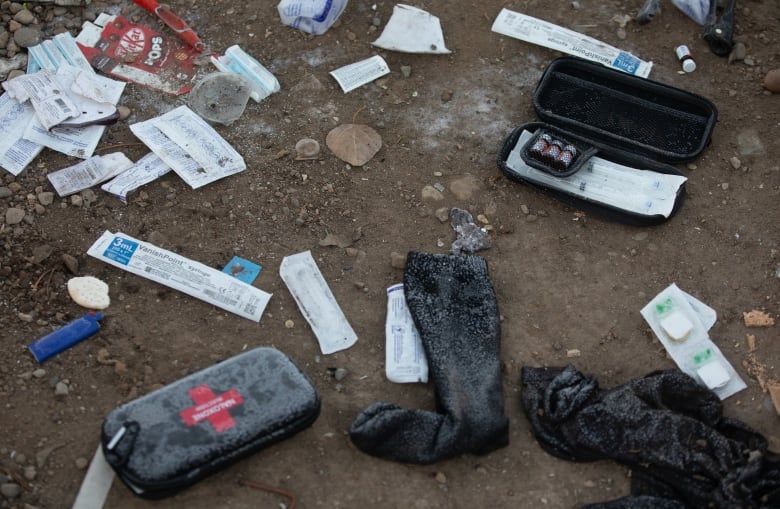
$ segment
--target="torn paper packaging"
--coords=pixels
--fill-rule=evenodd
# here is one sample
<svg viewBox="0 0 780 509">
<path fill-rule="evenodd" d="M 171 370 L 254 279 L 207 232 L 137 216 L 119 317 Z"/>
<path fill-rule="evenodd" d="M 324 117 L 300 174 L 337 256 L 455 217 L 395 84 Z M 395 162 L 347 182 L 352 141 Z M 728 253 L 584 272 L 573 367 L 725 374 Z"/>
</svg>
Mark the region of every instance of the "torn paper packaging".
<svg viewBox="0 0 780 509">
<path fill-rule="evenodd" d="M 85 127 L 66 127 L 58 126 L 50 131 L 45 128 L 36 117 L 27 127 L 23 137 L 32 142 L 52 149 L 67 155 L 84 159 L 91 157 L 100 140 L 105 129 L 104 125 L 92 125 Z M 56 78 L 69 91 L 73 85 L 76 89 L 88 90 L 91 98 L 100 102 L 104 101 L 110 103 L 113 107 L 117 104 L 125 87 L 125 83 L 81 70 L 68 65 L 64 65 L 58 70 Z"/>
<path fill-rule="evenodd" d="M 43 69 L 32 75 L 23 75 L 3 83 L 3 86 L 11 97 L 20 102 L 30 101 L 40 122 L 47 131 L 56 126 L 73 127 L 83 127 L 95 124 L 106 125 L 118 119 L 117 109 L 112 103 L 108 93 L 102 90 L 104 78 L 99 77 L 93 73 L 62 63 L 55 73 L 47 69 Z"/>
<path fill-rule="evenodd" d="M 121 152 L 117 152 L 101 156 L 97 155 L 72 166 L 50 173 L 47 177 L 60 197 L 64 197 L 94 186 L 106 181 L 133 167 L 134 163 Z"/>
<path fill-rule="evenodd" d="M 395 284 L 387 289 L 387 312 L 385 329 L 386 333 L 386 350 L 385 369 L 388 380 L 397 383 L 412 383 L 416 382 L 427 383 L 428 379 L 428 365 L 421 339 L 406 302 L 403 284 Z"/>
<path fill-rule="evenodd" d="M 675 284 L 671 284 L 648 303 L 640 312 L 670 356 L 681 370 L 714 392 L 722 400 L 746 388 L 746 385 L 729 362 L 709 336 L 708 331 L 714 324 L 717 318 L 716 312 L 704 303 L 682 290 Z"/>
<path fill-rule="evenodd" d="M 131 192 L 148 183 L 149 183 L 171 171 L 171 168 L 154 153 L 149 153 L 136 162 L 133 167 L 123 172 L 110 181 L 102 185 L 101 189 L 115 196 L 124 203 L 127 204 L 127 195 Z"/>
<path fill-rule="evenodd" d="M 181 106 L 163 115 L 143 122 L 130 125 L 132 132 L 194 189 L 244 170 L 246 165 L 241 155 L 205 121 L 186 106 Z"/>
<path fill-rule="evenodd" d="M 309 250 L 298 254 L 285 257 L 280 266 L 280 275 L 297 304 L 302 314 L 311 327 L 318 341 L 323 354 L 329 354 L 348 348 L 354 344 L 358 338 L 348 322 L 315 262 Z"/>
<path fill-rule="evenodd" d="M 412 6 L 401 4 L 396 4 L 391 17 L 380 36 L 372 45 L 388 50 L 411 53 L 447 54 L 452 53 L 446 48 L 439 18 L 423 10 Z"/>
<path fill-rule="evenodd" d="M 369 58 L 340 68 L 330 72 L 333 77 L 339 84 L 344 92 L 347 93 L 351 91 L 375 80 L 380 77 L 385 75 L 390 72 L 389 66 L 381 56 L 377 55 Z"/>
<path fill-rule="evenodd" d="M 232 313 L 258 322 L 271 296 L 272 295 L 211 267 L 189 259 L 183 256 L 121 233 L 113 233 L 106 231 L 89 249 L 87 254 L 114 266 L 182 292 Z"/>
<path fill-rule="evenodd" d="M 0 98 L 0 166 L 17 177 L 24 169 L 44 148 L 40 145 L 22 138 L 27 126 L 35 119 L 35 111 L 29 103 L 20 103 L 11 98 L 9 94 L 2 94 Z"/>
</svg>

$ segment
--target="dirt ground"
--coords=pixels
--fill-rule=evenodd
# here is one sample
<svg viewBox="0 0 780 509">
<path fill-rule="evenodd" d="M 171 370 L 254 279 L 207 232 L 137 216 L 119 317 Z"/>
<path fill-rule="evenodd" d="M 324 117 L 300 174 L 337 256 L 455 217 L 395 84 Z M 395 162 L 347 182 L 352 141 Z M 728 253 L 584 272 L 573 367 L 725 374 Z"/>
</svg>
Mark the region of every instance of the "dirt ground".
<svg viewBox="0 0 780 509">
<path fill-rule="evenodd" d="M 274 346 L 289 355 L 313 381 L 322 399 L 322 414 L 310 429 L 256 454 L 163 502 L 139 500 L 116 480 L 104 506 L 114 508 L 290 507 L 285 498 L 238 485 L 240 479 L 262 482 L 294 493 L 299 507 L 473 508 L 568 508 L 627 495 L 629 470 L 611 462 L 572 464 L 545 454 L 534 440 L 520 406 L 520 367 L 574 365 L 610 387 L 654 370 L 675 367 L 638 312 L 654 295 L 673 282 L 717 310 L 718 320 L 710 334 L 749 386 L 724 402 L 726 414 L 746 421 L 779 447 L 780 419 L 759 381 L 773 378 L 780 355 L 777 327 L 746 329 L 741 313 L 756 309 L 780 316 L 780 138 L 780 97 L 762 89 L 765 72 L 780 66 L 780 7 L 775 0 L 740 0 L 734 39 L 746 45 L 746 59 L 730 62 L 709 52 L 700 27 L 666 1 L 650 25 L 620 24 L 620 15 L 635 16 L 641 1 L 545 1 L 411 2 L 440 17 L 450 55 L 417 55 L 378 50 L 370 45 L 391 15 L 394 2 L 352 0 L 337 25 L 320 37 L 307 36 L 281 24 L 273 1 L 222 2 L 174 0 L 170 3 L 217 52 L 237 43 L 265 64 L 279 79 L 282 90 L 259 104 L 251 103 L 235 124 L 216 128 L 246 159 L 248 170 L 194 191 L 172 172 L 132 195 L 128 206 L 96 188 L 94 203 L 57 199 L 41 213 L 34 213 L 35 194 L 52 190 L 45 174 L 77 162 L 47 149 L 19 177 L 3 176 L 14 195 L 0 199 L 0 213 L 13 206 L 29 210 L 32 224 L 0 225 L 0 403 L 0 472 L 23 486 L 18 498 L 0 501 L 2 508 L 62 508 L 72 504 L 100 438 L 101 420 L 116 406 L 253 346 Z M 587 215 L 504 177 L 495 164 L 497 149 L 514 126 L 533 120 L 532 91 L 547 64 L 560 54 L 491 32 L 491 25 L 502 6 L 572 28 L 655 62 L 650 78 L 706 96 L 716 104 L 719 113 L 711 144 L 698 159 L 678 168 L 688 177 L 688 198 L 677 216 L 659 227 L 628 227 Z M 367 404 L 381 400 L 415 408 L 433 408 L 432 385 L 389 383 L 384 374 L 386 287 L 401 281 L 403 271 L 391 265 L 391 252 L 447 252 L 456 233 L 434 214 L 441 207 L 460 207 L 489 219 L 493 246 L 485 250 L 502 317 L 501 359 L 511 444 L 484 457 L 465 456 L 427 466 L 397 464 L 370 457 L 351 445 L 347 432 L 354 418 Z M 219 269 L 235 254 L 264 267 L 254 285 L 274 295 L 258 324 L 88 257 L 85 252 L 104 230 L 128 233 Z M 278 273 L 282 257 L 309 249 L 360 340 L 348 350 L 325 356 Z M 71 276 L 61 255 L 76 257 L 80 274 L 98 277 L 109 283 L 112 302 L 98 334 L 39 366 L 25 345 L 85 312 L 68 297 L 65 284 Z M 135 161 L 146 153 L 127 125 L 157 116 L 186 101 L 130 84 L 120 102 L 133 111 L 129 119 L 107 129 L 97 153 L 121 150 Z M 325 148 L 325 136 L 334 126 L 354 120 L 375 127 L 384 140 L 380 152 L 364 167 L 349 167 Z M 328 71 L 379 53 L 393 71 L 380 80 L 344 95 Z M 318 140 L 324 148 L 317 160 L 296 161 L 293 146 L 304 136 Z M 94 4 L 152 25 L 154 20 L 127 1 Z M 683 75 L 673 50 L 677 44 L 689 44 L 699 68 Z M 441 201 L 422 199 L 423 187 L 441 184 Z M 347 248 L 319 244 L 329 233 L 347 239 Z M 69 394 L 56 397 L 54 385 L 65 381 Z M 118 363 L 97 362 L 102 348 Z M 755 335 L 756 350 L 749 353 L 747 334 Z M 337 381 L 333 368 L 346 368 L 347 376 Z"/>
</svg>

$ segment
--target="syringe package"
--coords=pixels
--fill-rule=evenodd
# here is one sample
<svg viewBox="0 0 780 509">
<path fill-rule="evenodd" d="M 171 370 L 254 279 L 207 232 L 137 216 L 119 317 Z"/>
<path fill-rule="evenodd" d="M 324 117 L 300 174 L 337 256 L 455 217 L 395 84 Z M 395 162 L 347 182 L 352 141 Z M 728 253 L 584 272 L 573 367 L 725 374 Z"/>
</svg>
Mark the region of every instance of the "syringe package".
<svg viewBox="0 0 780 509">
<path fill-rule="evenodd" d="M 561 57 L 550 63 L 536 87 L 533 99 L 534 110 L 541 120 L 521 125 L 512 131 L 499 151 L 498 166 L 507 177 L 538 189 L 582 210 L 630 224 L 648 225 L 661 223 L 676 213 L 682 202 L 686 177 L 672 165 L 692 160 L 699 156 L 708 145 L 717 117 L 716 106 L 705 98 L 671 86 L 615 70 L 596 63 L 572 57 Z"/>
</svg>

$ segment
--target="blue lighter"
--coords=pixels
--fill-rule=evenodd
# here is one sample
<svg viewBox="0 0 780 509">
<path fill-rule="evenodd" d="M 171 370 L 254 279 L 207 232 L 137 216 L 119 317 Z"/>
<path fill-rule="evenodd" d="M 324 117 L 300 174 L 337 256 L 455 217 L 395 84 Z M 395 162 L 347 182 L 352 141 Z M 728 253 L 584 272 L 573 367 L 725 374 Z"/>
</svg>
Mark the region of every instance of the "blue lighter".
<svg viewBox="0 0 780 509">
<path fill-rule="evenodd" d="M 103 318 L 102 313 L 90 312 L 28 345 L 28 347 L 37 361 L 41 363 L 53 356 L 61 352 L 92 335 L 96 333 L 100 328 L 99 320 Z"/>
</svg>

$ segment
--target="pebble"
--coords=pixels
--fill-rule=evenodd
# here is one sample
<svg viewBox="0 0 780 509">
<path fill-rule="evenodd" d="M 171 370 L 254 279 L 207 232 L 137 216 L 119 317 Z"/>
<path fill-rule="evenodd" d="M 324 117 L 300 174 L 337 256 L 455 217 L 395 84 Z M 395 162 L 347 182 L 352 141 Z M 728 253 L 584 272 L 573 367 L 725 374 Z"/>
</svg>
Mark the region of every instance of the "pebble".
<svg viewBox="0 0 780 509">
<path fill-rule="evenodd" d="M 737 42 L 734 46 L 730 54 L 728 59 L 729 63 L 736 61 L 740 61 L 745 59 L 746 55 L 746 48 L 745 43 Z"/>
<path fill-rule="evenodd" d="M 55 396 L 66 396 L 69 394 L 69 390 L 68 385 L 61 381 L 55 385 Z"/>
<path fill-rule="evenodd" d="M 0 199 L 5 198 L 7 198 L 13 196 L 13 192 L 7 187 L 3 186 L 4 187 L 0 187 Z"/>
<path fill-rule="evenodd" d="M 36 246 L 33 250 L 33 255 L 30 261 L 35 264 L 39 264 L 45 260 L 53 253 L 54 249 L 53 247 L 47 244 Z"/>
<path fill-rule="evenodd" d="M 76 458 L 75 462 L 74 462 L 77 469 L 82 470 L 83 470 L 87 467 L 89 463 L 88 459 L 83 457 L 78 457 L 80 458 Z"/>
<path fill-rule="evenodd" d="M 46 370 L 41 368 L 38 368 L 32 372 L 32 376 L 36 378 L 41 378 L 46 375 Z"/>
<path fill-rule="evenodd" d="M 320 152 L 320 144 L 316 140 L 309 138 L 303 138 L 298 141 L 295 146 L 296 153 L 298 158 L 308 159 L 316 157 Z"/>
<path fill-rule="evenodd" d="M 348 370 L 344 368 L 338 368 L 334 371 L 333 375 L 335 380 L 337 381 L 341 381 L 347 376 L 348 372 Z"/>
<path fill-rule="evenodd" d="M 290 319 L 289 319 L 285 321 L 285 326 L 287 329 L 291 329 L 294 328 L 294 321 Z"/>
<path fill-rule="evenodd" d="M 0 487 L 0 494 L 5 498 L 9 500 L 13 500 L 19 496 L 21 492 L 21 486 L 15 483 L 3 483 Z"/>
<path fill-rule="evenodd" d="M 77 207 L 81 207 L 83 204 L 83 199 L 80 195 L 76 194 L 72 195 L 70 200 L 72 205 Z"/>
<path fill-rule="evenodd" d="M 5 216 L 5 220 L 7 224 L 12 225 L 19 224 L 24 219 L 25 213 L 24 209 L 17 208 L 9 208 L 6 212 Z"/>
<path fill-rule="evenodd" d="M 69 272 L 75 275 L 78 274 L 79 268 L 79 264 L 77 259 L 71 255 L 67 254 L 62 254 L 61 258 L 65 266 Z"/>
<path fill-rule="evenodd" d="M 17 2 L 11 2 L 8 6 L 8 11 L 13 15 L 17 14 L 19 12 L 24 9 L 24 7 L 21 3 Z"/>
<path fill-rule="evenodd" d="M 37 472 L 35 467 L 31 465 L 24 467 L 24 471 L 23 474 L 26 480 L 31 481 L 35 480 L 36 476 L 37 476 Z"/>
<path fill-rule="evenodd" d="M 524 204 L 520 204 L 522 205 L 520 206 L 522 214 L 527 215 L 530 213 L 530 210 L 528 206 Z"/>
<path fill-rule="evenodd" d="M 740 159 L 735 156 L 729 159 L 729 161 L 731 165 L 734 169 L 738 169 L 741 167 L 741 163 Z"/>
<path fill-rule="evenodd" d="M 26 48 L 37 45 L 41 42 L 41 33 L 37 30 L 24 26 L 14 32 L 13 40 L 15 44 L 22 48 Z"/>
<path fill-rule="evenodd" d="M 13 18 L 14 20 L 23 25 L 28 25 L 32 24 L 35 20 L 35 16 L 31 11 L 27 9 L 23 9 L 16 14 Z"/>
<path fill-rule="evenodd" d="M 648 237 L 648 233 L 646 232 L 640 232 L 633 236 L 633 238 L 637 241 L 642 241 L 647 239 Z"/>
<path fill-rule="evenodd" d="M 412 67 L 407 65 L 402 65 L 400 68 L 402 74 L 404 78 L 408 78 L 411 76 L 412 72 Z"/>
<path fill-rule="evenodd" d="M 440 201 L 444 199 L 444 195 L 439 190 L 434 187 L 430 185 L 426 185 L 421 192 L 421 196 L 422 200 Z"/>
<path fill-rule="evenodd" d="M 44 467 L 55 447 L 47 447 L 37 452 L 35 456 L 36 464 L 39 469 Z"/>
<path fill-rule="evenodd" d="M 398 269 L 404 269 L 406 265 L 406 255 L 393 251 L 391 254 L 391 267 Z"/>
<path fill-rule="evenodd" d="M 117 107 L 117 109 L 119 113 L 119 120 L 122 121 L 126 119 L 130 116 L 132 112 L 130 108 L 126 106 L 122 105 L 121 105 Z"/>
<path fill-rule="evenodd" d="M 19 453 L 14 456 L 14 460 L 17 464 L 22 465 L 27 462 L 27 460 L 26 455 L 22 453 Z"/>
<path fill-rule="evenodd" d="M 780 92 L 780 68 L 778 69 L 770 70 L 766 75 L 763 83 L 765 88 L 771 92 L 776 93 Z"/>
<path fill-rule="evenodd" d="M 578 349 L 569 349 L 571 350 L 567 350 L 567 357 L 572 358 L 581 356 L 581 351 Z"/>
<path fill-rule="evenodd" d="M 443 208 L 438 208 L 435 212 L 435 217 L 442 223 L 446 223 L 449 219 L 450 212 L 449 208 L 445 207 L 441 207 Z"/>
</svg>

